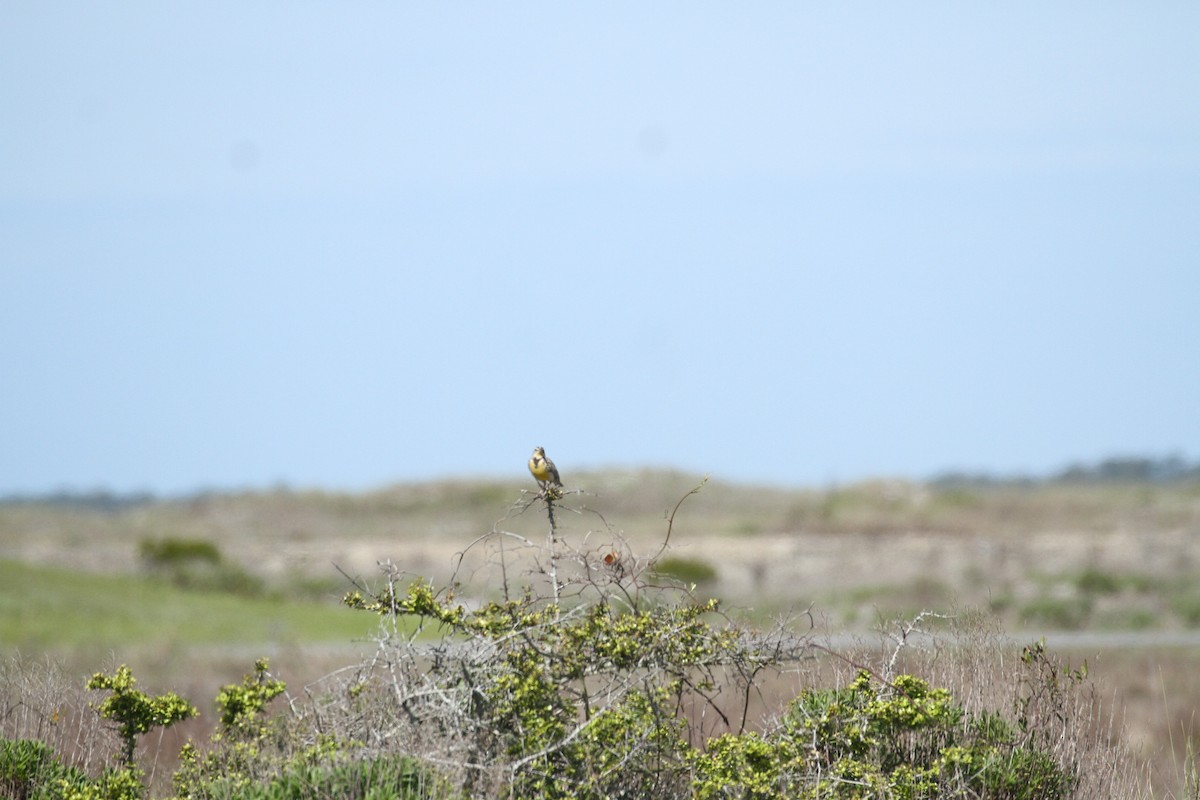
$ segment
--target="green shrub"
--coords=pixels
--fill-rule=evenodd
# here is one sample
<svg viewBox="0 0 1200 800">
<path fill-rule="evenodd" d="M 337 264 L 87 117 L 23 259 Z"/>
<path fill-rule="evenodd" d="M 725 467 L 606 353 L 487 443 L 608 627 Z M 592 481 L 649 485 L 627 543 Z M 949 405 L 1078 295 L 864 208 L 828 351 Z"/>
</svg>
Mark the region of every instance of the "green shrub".
<svg viewBox="0 0 1200 800">
<path fill-rule="evenodd" d="M 153 697 L 135 689 L 136 679 L 127 665 L 121 665 L 111 676 L 96 672 L 85 686 L 89 689 L 109 690 L 111 694 L 95 707 L 100 716 L 118 723 L 118 731 L 123 743 L 122 755 L 126 765 L 132 765 L 137 737 L 156 727 L 165 727 L 199 714 L 196 708 L 173 692 Z"/>
<path fill-rule="evenodd" d="M 717 571 L 711 564 L 699 559 L 675 557 L 669 557 L 661 560 L 654 567 L 656 575 L 676 580 L 684 584 L 701 585 L 716 582 L 718 575 Z"/>
<path fill-rule="evenodd" d="M 1200 592 L 1191 589 L 1181 591 L 1171 598 L 1171 607 L 1182 620 L 1185 625 L 1191 628 L 1200 627 Z"/>
<path fill-rule="evenodd" d="M 1046 800 L 1070 797 L 1075 778 L 1047 753 L 1019 743 L 1012 726 L 993 713 L 970 718 L 945 689 L 934 689 L 917 677 L 901 675 L 882 687 L 864 671 L 847 688 L 831 691 L 806 690 L 792 703 L 780 729 L 768 734 L 725 735 L 710 742 L 705 753 L 696 752 L 689 758 L 694 768 L 692 787 L 697 799 L 733 797 L 755 800 L 784 797 L 810 799 L 847 797 L 899 798 L 991 798 L 995 800 Z"/>
<path fill-rule="evenodd" d="M 508 764 L 508 790 L 516 797 L 581 798 L 676 796 L 687 783 L 684 726 L 678 711 L 697 690 L 714 685 L 710 669 L 719 664 L 745 664 L 750 671 L 751 650 L 734 629 L 714 627 L 704 619 L 718 608 L 716 600 L 632 608 L 605 597 L 564 610 L 546 598 L 527 593 L 521 599 L 489 603 L 471 611 L 453 604 L 427 584 L 414 583 L 400 596 L 392 586 L 370 597 L 356 592 L 345 597 L 349 606 L 386 615 L 414 615 L 444 626 L 446 642 L 458 642 L 458 652 L 479 654 L 459 661 L 447 657 L 435 671 L 420 666 L 421 655 L 414 653 L 413 679 L 432 683 L 418 694 L 434 702 L 405 705 L 403 715 L 417 720 L 436 714 L 429 724 L 430 731 L 454 730 L 471 735 L 474 763 Z M 410 652 L 402 641 L 396 659 Z M 415 694 L 406 680 L 399 692 Z M 400 725 L 403 718 L 378 724 Z M 463 698 L 447 705 L 441 698 Z"/>
<path fill-rule="evenodd" d="M 204 540 L 172 538 L 144 539 L 139 543 L 139 552 L 143 563 L 149 571 L 182 588 L 225 592 L 247 596 L 260 596 L 265 593 L 265 582 L 238 566 L 225 561 L 216 545 Z"/>
<path fill-rule="evenodd" d="M 0 797 L 22 800 L 142 800 L 145 794 L 140 771 L 130 766 L 106 770 L 98 779 L 92 779 L 78 769 L 62 764 L 51 748 L 42 742 L 34 740 L 10 740 L 0 738 Z"/>
<path fill-rule="evenodd" d="M 220 714 L 220 729 L 212 736 L 212 745 L 204 754 L 189 742 L 181 752 L 181 764 L 172 779 L 177 798 L 194 800 L 302 800 L 334 797 L 355 800 L 411 800 L 446 796 L 444 781 L 419 760 L 398 754 L 366 755 L 358 743 L 320 734 L 315 742 L 301 743 L 287 729 L 283 719 L 267 717 L 267 704 L 286 691 L 286 683 L 270 676 L 268 659 L 256 660 L 253 673 L 245 675 L 241 683 L 222 686 L 216 699 Z"/>
<path fill-rule="evenodd" d="M 1122 578 L 1112 573 L 1093 568 L 1088 568 L 1079 574 L 1076 580 L 1076 585 L 1080 592 L 1095 594 L 1114 594 L 1121 591 L 1125 583 Z"/>
<path fill-rule="evenodd" d="M 34 740 L 16 740 L 0 739 L 0 797 L 11 798 L 31 798 L 50 797 L 49 788 L 54 786 L 73 787 L 83 787 L 87 782 L 87 776 L 78 770 L 61 764 L 51 748 L 42 742 Z"/>
<path fill-rule="evenodd" d="M 314 764 L 302 755 L 280 763 L 274 771 L 251 780 L 244 775 L 210 774 L 204 780 L 176 781 L 177 798 L 193 800 L 323 800 L 328 797 L 343 800 L 420 800 L 449 797 L 443 784 L 432 771 L 415 759 L 406 756 L 390 755 L 360 760 L 344 753 L 335 756 L 328 754 Z"/>
<path fill-rule="evenodd" d="M 217 695 L 216 702 L 221 711 L 221 727 L 227 733 L 235 733 L 244 738 L 260 738 L 266 735 L 266 726 L 262 718 L 263 711 L 268 703 L 287 689 L 283 681 L 271 678 L 268 671 L 269 663 L 267 659 L 262 658 L 256 661 L 254 674 L 245 676 L 241 685 L 232 684 L 224 686 Z"/>
<path fill-rule="evenodd" d="M 175 567 L 200 563 L 216 565 L 223 561 L 218 546 L 206 540 L 173 538 L 168 537 L 160 539 L 142 539 L 139 544 L 139 553 L 143 561 L 150 567 Z"/>
</svg>

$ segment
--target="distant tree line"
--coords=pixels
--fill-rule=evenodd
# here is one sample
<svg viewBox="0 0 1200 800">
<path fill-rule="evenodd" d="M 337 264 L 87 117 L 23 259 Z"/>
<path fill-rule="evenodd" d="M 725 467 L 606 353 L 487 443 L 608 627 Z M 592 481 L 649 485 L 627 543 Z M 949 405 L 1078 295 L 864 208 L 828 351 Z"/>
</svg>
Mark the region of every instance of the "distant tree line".
<svg viewBox="0 0 1200 800">
<path fill-rule="evenodd" d="M 1200 481 L 1200 462 L 1190 462 L 1178 454 L 1160 458 L 1124 456 L 1110 457 L 1094 463 L 1075 462 L 1060 470 L 1045 476 L 1018 475 L 1002 476 L 986 472 L 952 471 L 941 473 L 929 482 L 936 486 L 1032 485 L 1052 484 L 1176 483 Z"/>
<path fill-rule="evenodd" d="M 1177 454 L 1159 458 L 1127 456 L 1110 457 L 1094 463 L 1074 462 L 1059 471 L 1041 476 L 1023 474 L 1001 475 L 986 471 L 951 470 L 937 474 L 928 481 L 931 485 L 939 487 L 974 486 L 1031 486 L 1047 484 L 1171 483 L 1200 481 L 1200 461 L 1192 462 Z M 77 491 L 62 490 L 43 494 L 12 494 L 0 497 L 0 505 L 42 505 L 90 511 L 119 512 L 130 508 L 155 502 L 160 499 L 150 492 L 115 493 L 107 490 Z M 211 490 L 196 493 L 191 499 L 213 494 Z"/>
<path fill-rule="evenodd" d="M 119 512 L 130 508 L 155 502 L 157 498 L 149 492 L 116 493 L 105 490 L 97 490 L 82 492 L 62 490 L 41 494 L 12 494 L 0 498 L 0 505 L 43 505 L 88 511 Z"/>
</svg>

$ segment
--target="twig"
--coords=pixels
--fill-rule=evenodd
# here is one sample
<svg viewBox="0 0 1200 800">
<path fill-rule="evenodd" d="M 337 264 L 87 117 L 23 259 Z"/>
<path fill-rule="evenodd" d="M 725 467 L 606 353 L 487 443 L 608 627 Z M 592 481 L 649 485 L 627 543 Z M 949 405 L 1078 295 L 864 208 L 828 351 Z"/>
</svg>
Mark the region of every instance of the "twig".
<svg viewBox="0 0 1200 800">
<path fill-rule="evenodd" d="M 699 484 L 681 497 L 672 510 L 668 518 L 668 526 L 665 538 L 660 548 L 650 560 L 651 563 L 657 560 L 660 555 L 667 549 L 673 528 L 674 519 L 679 509 L 687 498 L 698 493 L 707 483 L 710 477 L 706 475 Z"/>
</svg>

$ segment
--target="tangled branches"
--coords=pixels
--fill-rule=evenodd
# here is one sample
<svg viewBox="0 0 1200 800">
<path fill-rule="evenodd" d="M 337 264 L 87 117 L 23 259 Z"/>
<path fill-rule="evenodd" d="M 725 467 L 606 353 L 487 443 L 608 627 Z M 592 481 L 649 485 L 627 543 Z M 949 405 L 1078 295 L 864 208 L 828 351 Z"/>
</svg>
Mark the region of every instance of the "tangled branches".
<svg viewBox="0 0 1200 800">
<path fill-rule="evenodd" d="M 752 634 L 721 615 L 717 600 L 695 598 L 686 587 L 655 581 L 652 559 L 639 559 L 621 536 L 590 552 L 573 549 L 562 540 L 554 512 L 558 498 L 538 495 L 551 525 L 545 546 L 533 554 L 530 582 L 518 589 L 510 583 L 512 541 L 527 550 L 535 546 L 525 538 L 496 528 L 479 542 L 497 542 L 498 597 L 469 608 L 455 601 L 452 586 L 440 590 L 421 580 L 410 581 L 387 565 L 383 589 L 347 594 L 346 605 L 382 615 L 389 629 L 357 683 L 362 717 L 358 737 L 384 747 L 398 736 L 429 761 L 459 770 L 466 793 L 550 797 L 674 796 L 683 793 L 688 782 L 687 753 L 713 735 L 744 731 L 756 677 L 765 669 L 794 661 L 806 651 L 807 641 L 778 629 L 772 635 Z"/>
</svg>

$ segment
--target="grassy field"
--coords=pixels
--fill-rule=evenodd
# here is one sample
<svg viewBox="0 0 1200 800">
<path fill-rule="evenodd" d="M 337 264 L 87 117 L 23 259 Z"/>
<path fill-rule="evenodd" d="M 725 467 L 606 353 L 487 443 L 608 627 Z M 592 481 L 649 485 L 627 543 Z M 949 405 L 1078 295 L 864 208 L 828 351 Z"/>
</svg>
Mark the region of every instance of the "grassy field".
<svg viewBox="0 0 1200 800">
<path fill-rule="evenodd" d="M 663 571 L 697 584 L 698 593 L 721 597 L 759 623 L 789 614 L 801 625 L 812 619 L 832 634 L 868 634 L 887 620 L 927 610 L 953 615 L 963 608 L 983 609 L 1018 641 L 1060 631 L 1180 633 L 1200 627 L 1200 485 L 1174 484 L 936 486 L 902 481 L 876 481 L 821 490 L 742 486 L 710 481 L 675 511 L 666 562 L 660 553 L 674 506 L 701 482 L 701 476 L 670 472 L 610 472 L 573 476 L 559 511 L 563 545 L 593 564 L 617 553 L 633 573 L 648 577 L 656 554 Z M 283 491 L 205 496 L 124 504 L 0 503 L 0 648 L 30 657 L 53 656 L 81 676 L 126 661 L 152 685 L 211 699 L 219 685 L 237 679 L 258 655 L 270 655 L 289 684 L 301 683 L 359 659 L 377 622 L 340 606 L 337 599 L 353 585 L 342 573 L 377 582 L 379 561 L 390 561 L 407 575 L 460 583 L 456 594 L 466 603 L 496 594 L 495 566 L 503 558 L 513 584 L 543 579 L 529 553 L 546 540 L 545 519 L 525 510 L 531 495 L 522 483 L 466 480 L 397 486 L 359 495 Z M 1177 779 L 1187 754 L 1200 751 L 1194 710 L 1200 705 L 1200 648 L 1150 636 L 1135 645 L 1087 646 L 1070 657 L 1088 661 L 1113 714 L 1163 785 Z M 207 543 L 219 554 L 221 569 L 239 578 L 236 591 L 220 591 L 212 581 L 197 588 L 145 560 L 146 542 Z"/>
<path fill-rule="evenodd" d="M 265 642 L 316 644 L 345 642 L 366 637 L 374 627 L 374 620 L 350 613 L 333 598 L 325 602 L 265 597 L 247 597 L 224 593 L 181 589 L 157 579 L 138 576 L 89 574 L 57 567 L 38 566 L 0 559 L 0 646 L 30 651 L 53 650 L 118 651 L 129 642 L 145 646 L 247 645 Z"/>
</svg>

